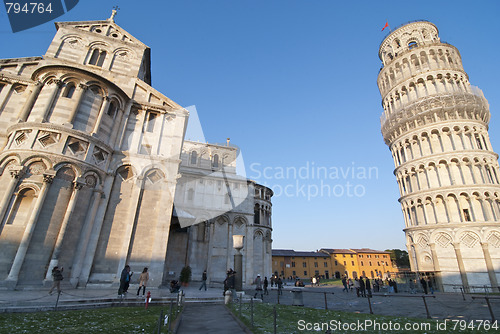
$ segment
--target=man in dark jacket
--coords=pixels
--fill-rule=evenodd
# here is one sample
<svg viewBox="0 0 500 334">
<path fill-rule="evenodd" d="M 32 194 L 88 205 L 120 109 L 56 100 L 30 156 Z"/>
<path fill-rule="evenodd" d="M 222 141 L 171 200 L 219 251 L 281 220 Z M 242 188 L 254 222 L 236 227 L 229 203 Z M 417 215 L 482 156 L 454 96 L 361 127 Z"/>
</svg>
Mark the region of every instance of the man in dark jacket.
<svg viewBox="0 0 500 334">
<path fill-rule="evenodd" d="M 204 286 L 205 291 L 207 291 L 206 280 L 207 282 L 207 274 L 206 270 L 205 270 L 202 275 L 202 283 L 199 289 L 200 291 Z"/>
<path fill-rule="evenodd" d="M 372 298 L 371 283 L 368 277 L 365 280 L 365 287 L 368 297 Z"/>
<path fill-rule="evenodd" d="M 118 292 L 119 297 L 124 297 L 128 289 L 130 282 L 130 278 L 134 274 L 130 272 L 130 266 L 126 265 L 122 271 L 121 273 L 120 280 L 120 286 Z"/>
<path fill-rule="evenodd" d="M 360 293 L 362 297 L 366 297 L 365 283 L 362 277 L 361 276 L 359 280 L 360 288 Z"/>
<path fill-rule="evenodd" d="M 53 281 L 53 285 L 49 291 L 49 294 L 52 294 L 54 288 L 57 288 L 57 292 L 59 293 L 61 292 L 60 285 L 60 284 L 63 279 L 63 274 L 62 276 L 63 268 L 58 269 L 60 268 L 57 266 L 55 266 L 52 270 Z"/>
</svg>

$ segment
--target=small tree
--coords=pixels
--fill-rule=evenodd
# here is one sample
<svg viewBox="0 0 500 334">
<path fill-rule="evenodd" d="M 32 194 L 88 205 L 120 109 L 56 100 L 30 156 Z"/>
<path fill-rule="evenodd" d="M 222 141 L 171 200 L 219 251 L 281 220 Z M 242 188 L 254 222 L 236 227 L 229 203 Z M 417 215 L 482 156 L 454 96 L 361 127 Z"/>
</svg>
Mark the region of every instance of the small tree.
<svg viewBox="0 0 500 334">
<path fill-rule="evenodd" d="M 180 282 L 186 284 L 188 284 L 191 279 L 191 274 L 192 274 L 190 266 L 187 266 L 183 267 L 180 273 Z"/>
</svg>

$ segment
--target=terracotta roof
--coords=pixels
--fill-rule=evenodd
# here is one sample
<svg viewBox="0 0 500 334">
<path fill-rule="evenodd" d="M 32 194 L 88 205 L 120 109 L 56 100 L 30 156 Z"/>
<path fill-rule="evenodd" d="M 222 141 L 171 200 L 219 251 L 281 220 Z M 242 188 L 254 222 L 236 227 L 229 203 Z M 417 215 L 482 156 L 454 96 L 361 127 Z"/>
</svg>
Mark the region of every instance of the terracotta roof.
<svg viewBox="0 0 500 334">
<path fill-rule="evenodd" d="M 320 251 L 330 254 L 335 254 L 333 253 L 342 254 L 355 254 L 356 252 L 352 250 L 348 249 L 335 249 L 325 248 L 321 248 Z"/>
<path fill-rule="evenodd" d="M 298 257 L 324 257 L 327 255 L 326 254 L 322 252 L 302 251 L 298 251 L 283 249 L 273 249 L 272 252 L 272 256 L 277 256 Z"/>
<path fill-rule="evenodd" d="M 375 253 L 390 254 L 390 252 L 385 251 L 375 250 L 367 248 L 364 248 L 360 249 L 350 249 L 353 251 L 357 253 Z"/>
</svg>

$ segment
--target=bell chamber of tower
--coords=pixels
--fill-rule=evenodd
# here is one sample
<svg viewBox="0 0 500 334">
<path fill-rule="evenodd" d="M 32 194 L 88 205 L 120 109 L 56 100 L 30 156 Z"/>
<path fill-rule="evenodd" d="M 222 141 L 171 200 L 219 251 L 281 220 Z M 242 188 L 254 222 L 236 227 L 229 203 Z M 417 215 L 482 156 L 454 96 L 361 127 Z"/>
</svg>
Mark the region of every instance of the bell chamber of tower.
<svg viewBox="0 0 500 334">
<path fill-rule="evenodd" d="M 497 292 L 500 272 L 500 194 L 498 154 L 493 151 L 488 135 L 489 105 L 480 88 L 471 85 L 457 48 L 440 40 L 437 27 L 428 21 L 410 22 L 394 30 L 382 42 L 378 51 L 382 63 L 377 82 L 381 94 L 383 111 L 381 118 L 382 135 L 392 154 L 395 166 L 395 174 L 401 195 L 399 199 L 404 217 L 406 239 L 412 270 L 421 273 L 434 273 L 438 287 L 445 291 L 453 291 L 454 286 L 488 285 Z"/>
</svg>

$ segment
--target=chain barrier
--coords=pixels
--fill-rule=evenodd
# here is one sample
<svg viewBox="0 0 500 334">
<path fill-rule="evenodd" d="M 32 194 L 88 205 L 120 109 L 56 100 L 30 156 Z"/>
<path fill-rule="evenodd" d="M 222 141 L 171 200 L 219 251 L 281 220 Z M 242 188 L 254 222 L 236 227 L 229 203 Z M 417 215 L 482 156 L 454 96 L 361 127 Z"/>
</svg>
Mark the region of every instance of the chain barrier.
<svg viewBox="0 0 500 334">
<path fill-rule="evenodd" d="M 9 300 L 0 300 L 0 303 L 19 303 L 31 301 L 40 300 L 44 298 L 47 298 L 52 296 L 48 294 L 47 294 L 40 297 L 30 299 L 16 300 L 15 301 Z"/>
</svg>

